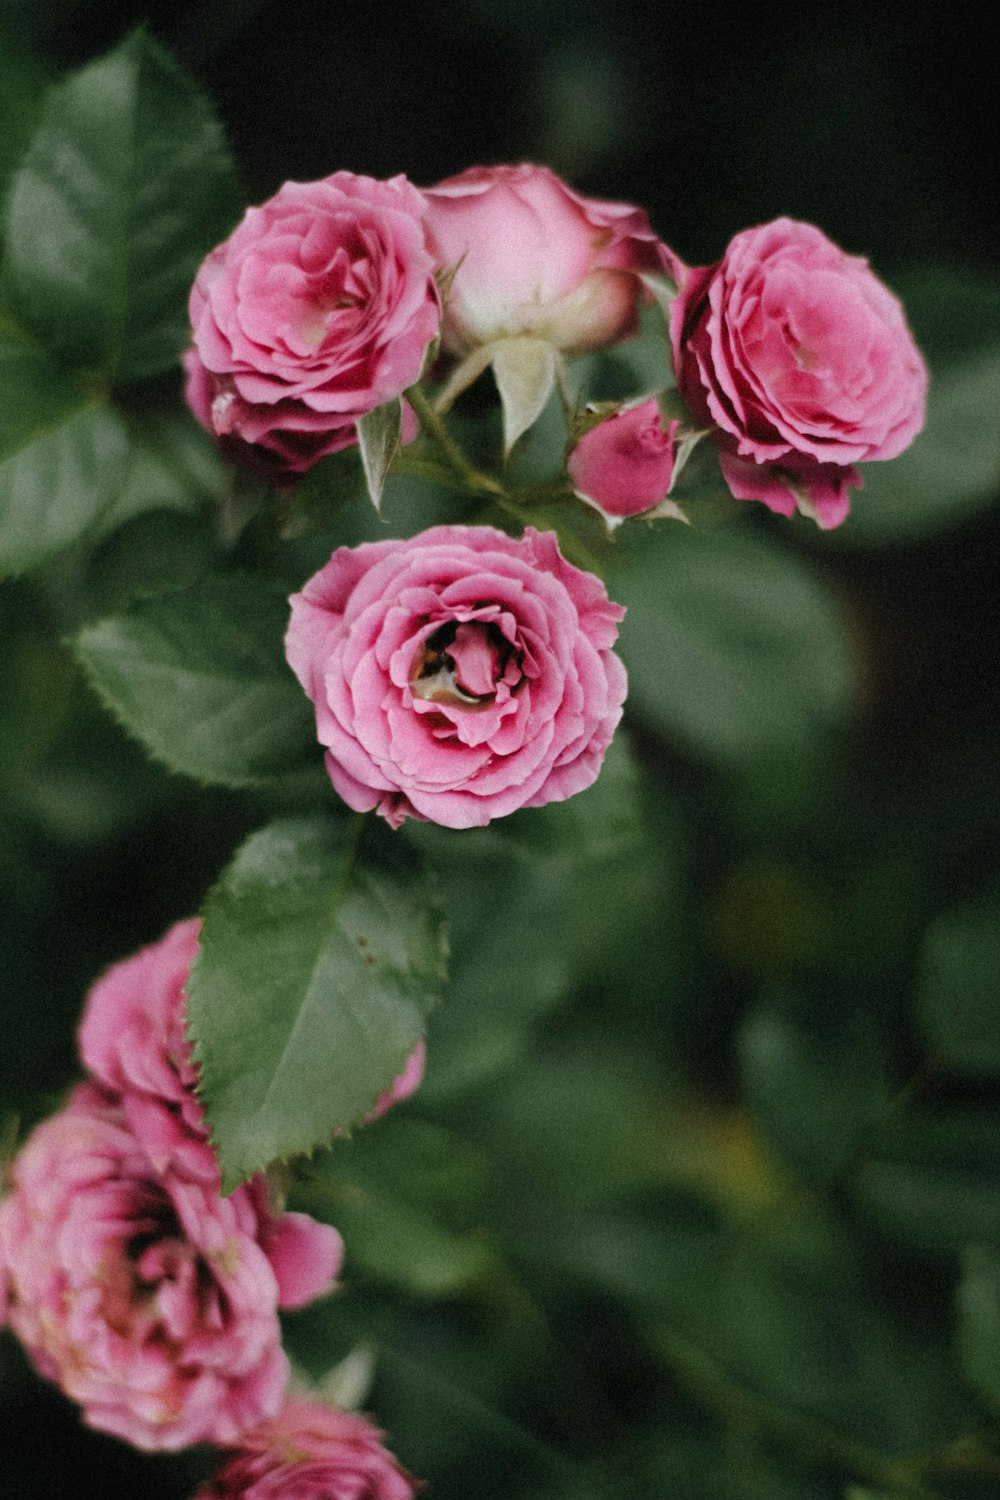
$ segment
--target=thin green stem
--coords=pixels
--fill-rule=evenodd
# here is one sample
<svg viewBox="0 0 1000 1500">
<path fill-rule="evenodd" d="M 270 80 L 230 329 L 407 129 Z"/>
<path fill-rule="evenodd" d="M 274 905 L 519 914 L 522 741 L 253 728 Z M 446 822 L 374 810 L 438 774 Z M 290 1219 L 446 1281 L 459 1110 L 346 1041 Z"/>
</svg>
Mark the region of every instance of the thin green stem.
<svg viewBox="0 0 1000 1500">
<path fill-rule="evenodd" d="M 432 437 L 450 466 L 465 488 L 476 494 L 488 494 L 495 497 L 508 498 L 505 488 L 499 481 L 475 468 L 448 428 L 443 418 L 435 409 L 420 386 L 415 385 L 407 390 L 406 397 L 420 421 L 425 432 Z"/>
</svg>

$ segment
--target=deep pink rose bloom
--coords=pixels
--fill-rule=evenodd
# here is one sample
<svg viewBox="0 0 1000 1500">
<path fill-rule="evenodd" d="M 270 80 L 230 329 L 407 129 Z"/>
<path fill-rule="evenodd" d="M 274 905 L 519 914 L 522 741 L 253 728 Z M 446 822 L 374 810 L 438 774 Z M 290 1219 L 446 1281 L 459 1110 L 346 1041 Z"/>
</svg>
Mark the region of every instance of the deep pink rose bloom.
<svg viewBox="0 0 1000 1500">
<path fill-rule="evenodd" d="M 637 309 L 645 294 L 637 273 L 660 270 L 657 242 L 644 211 L 631 205 L 582 197 L 545 167 L 523 164 L 469 169 L 426 190 L 428 228 L 442 267 L 459 266 L 448 292 L 442 334 L 444 349 L 458 356 L 501 338 L 525 336 L 542 339 L 571 356 L 616 343 L 637 330 Z"/>
<path fill-rule="evenodd" d="M 657 400 L 652 399 L 620 411 L 587 431 L 572 450 L 567 461 L 567 470 L 575 492 L 596 507 L 612 522 L 649 511 L 667 496 L 674 468 L 676 435 L 680 423 L 671 420 L 664 429 Z"/>
<path fill-rule="evenodd" d="M 879 281 L 863 258 L 845 254 L 813 225 L 784 218 L 737 234 L 716 266 L 691 270 L 673 262 L 681 290 L 671 309 L 671 332 L 678 385 L 698 421 L 717 429 L 723 475 L 736 498 L 759 500 L 786 516 L 799 508 L 811 513 L 823 529 L 838 525 L 848 514 L 850 488 L 861 485 L 855 462 L 895 457 L 909 444 L 924 422 L 927 374 L 897 298 Z"/>
<path fill-rule="evenodd" d="M 0 1205 L 0 1304 L 39 1371 L 81 1404 L 86 1422 L 147 1450 L 175 1449 L 203 1441 L 233 1443 L 249 1427 L 278 1410 L 288 1374 L 276 1309 L 285 1302 L 279 1264 L 283 1259 L 292 1305 L 322 1289 L 315 1279 L 318 1258 L 305 1255 L 297 1273 L 295 1250 L 303 1238 L 302 1216 L 273 1216 L 259 1178 L 223 1200 L 217 1186 L 172 1167 L 159 1172 L 130 1128 L 116 1097 L 91 1084 L 77 1086 L 65 1108 L 36 1128 L 13 1163 L 12 1190 Z"/>
<path fill-rule="evenodd" d="M 318 738 L 327 748 L 327 765 L 334 787 L 355 811 L 376 810 L 396 827 L 409 815 L 453 827 L 483 826 L 496 817 L 570 796 L 594 782 L 622 711 L 626 688 L 625 670 L 611 650 L 624 609 L 609 601 L 601 581 L 564 561 L 554 535 L 529 528 L 519 541 L 489 527 L 437 526 L 415 537 L 340 548 L 293 600 L 285 653 L 316 708 Z"/>
<path fill-rule="evenodd" d="M 356 442 L 356 420 L 401 393 L 419 377 L 425 354 L 440 325 L 440 305 L 423 223 L 425 199 L 402 175 L 385 182 L 340 171 L 316 183 L 287 183 L 261 207 L 250 208 L 229 238 L 209 254 L 199 270 L 189 300 L 194 345 L 185 357 L 187 399 L 196 417 L 233 454 L 277 475 L 301 473 L 323 456 Z"/>
<path fill-rule="evenodd" d="M 305 1399 L 289 1399 L 275 1418 L 243 1438 L 239 1449 L 215 1478 L 201 1488 L 193 1500 L 412 1500 L 420 1487 L 381 1444 L 381 1434 L 366 1418 Z"/>
</svg>

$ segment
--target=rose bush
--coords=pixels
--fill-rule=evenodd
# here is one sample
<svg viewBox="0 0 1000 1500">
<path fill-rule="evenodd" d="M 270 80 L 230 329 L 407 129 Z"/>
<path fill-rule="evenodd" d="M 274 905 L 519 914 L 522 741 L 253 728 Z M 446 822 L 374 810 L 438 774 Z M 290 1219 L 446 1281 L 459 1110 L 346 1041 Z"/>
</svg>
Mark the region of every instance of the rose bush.
<svg viewBox="0 0 1000 1500">
<path fill-rule="evenodd" d="M 546 341 L 567 354 L 581 354 L 614 343 L 635 331 L 643 290 L 638 273 L 659 269 L 656 239 L 644 211 L 627 204 L 587 198 L 574 191 L 546 167 L 524 164 L 471 168 L 426 190 L 427 218 L 431 238 L 442 265 L 458 267 L 449 288 L 442 330 L 443 347 L 457 356 L 501 338 L 528 336 Z"/>
<path fill-rule="evenodd" d="M 519 541 L 489 527 L 436 526 L 416 537 L 340 548 L 293 599 L 285 652 L 316 710 L 317 730 L 334 788 L 355 811 L 376 810 L 396 827 L 409 815 L 454 827 L 481 826 L 518 808 L 564 799 L 592 784 L 620 717 L 626 689 L 625 671 L 612 649 L 624 610 L 610 601 L 600 581 L 563 560 L 554 535 L 529 528 Z"/>
<path fill-rule="evenodd" d="M 440 305 L 423 224 L 424 198 L 402 175 L 384 182 L 342 171 L 314 183 L 286 183 L 265 205 L 249 209 L 230 237 L 209 254 L 199 270 L 189 300 L 194 345 L 185 357 L 187 400 L 196 417 L 235 455 L 277 474 L 299 474 L 323 456 L 356 442 L 356 421 L 399 394 L 418 378 L 427 348 L 439 328 Z"/>
<path fill-rule="evenodd" d="M 278 1305 L 299 1305 L 327 1288 L 333 1269 L 331 1232 L 300 1215 L 288 1226 L 270 1210 L 262 1179 L 242 1186 L 226 1200 L 207 1175 L 194 1176 L 178 1162 L 159 1172 L 130 1128 L 117 1097 L 90 1083 L 77 1086 L 65 1108 L 38 1126 L 13 1163 L 13 1189 L 0 1206 L 0 1309 L 39 1370 L 81 1404 L 86 1422 L 145 1449 L 175 1449 L 202 1441 L 233 1442 L 248 1427 L 278 1410 L 288 1373 L 277 1316 Z"/>
<path fill-rule="evenodd" d="M 332 1408 L 314 1400 L 288 1399 L 277 1416 L 243 1437 L 238 1450 L 210 1482 L 201 1488 L 193 1500 L 411 1500 L 419 1487 L 381 1444 L 379 1431 L 364 1417 Z"/>
<path fill-rule="evenodd" d="M 850 488 L 860 485 L 857 461 L 892 458 L 905 448 L 924 423 L 927 372 L 898 301 L 878 279 L 863 258 L 844 253 L 814 226 L 785 218 L 736 234 L 718 264 L 691 270 L 667 255 L 680 289 L 671 309 L 671 333 L 677 382 L 697 421 L 716 428 L 724 477 L 736 498 L 760 500 L 782 515 L 802 509 L 828 529 L 847 516 Z"/>
<path fill-rule="evenodd" d="M 657 400 L 651 399 L 619 411 L 585 432 L 571 451 L 567 461 L 567 471 L 576 494 L 599 510 L 612 523 L 649 511 L 662 501 L 669 490 L 675 462 L 678 421 L 672 420 L 664 427 Z"/>
</svg>

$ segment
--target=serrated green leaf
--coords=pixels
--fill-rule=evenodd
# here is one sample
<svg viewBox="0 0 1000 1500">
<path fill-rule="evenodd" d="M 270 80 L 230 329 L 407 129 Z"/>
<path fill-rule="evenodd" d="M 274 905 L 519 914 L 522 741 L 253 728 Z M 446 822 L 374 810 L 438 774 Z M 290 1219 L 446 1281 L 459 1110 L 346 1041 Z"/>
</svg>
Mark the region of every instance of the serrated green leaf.
<svg viewBox="0 0 1000 1500">
<path fill-rule="evenodd" d="M 187 295 L 199 262 L 232 225 L 240 206 L 235 174 L 213 111 L 191 81 L 155 41 L 137 31 L 106 56 L 90 64 L 50 91 L 40 125 L 12 185 L 7 215 L 7 270 L 20 312 L 50 347 L 76 364 L 96 368 L 125 382 L 172 368 L 188 336 Z"/>
<path fill-rule="evenodd" d="M 169 767 L 209 783 L 238 786 L 301 767 L 314 744 L 312 710 L 285 662 L 282 645 L 288 617 L 287 594 L 270 580 L 236 575 L 200 581 L 196 586 L 138 602 L 128 610 L 85 627 L 76 639 L 76 650 L 101 696 L 127 729 Z"/>
<path fill-rule="evenodd" d="M 618 647 L 629 671 L 629 704 L 649 724 L 703 758 L 728 769 L 744 770 L 766 757 L 788 758 L 814 751 L 833 725 L 844 719 L 851 703 L 853 667 L 846 631 L 833 599 L 803 563 L 768 542 L 737 530 L 622 528 L 621 540 L 609 566 L 608 591 L 628 608 Z"/>
<path fill-rule="evenodd" d="M 443 919 L 435 891 L 419 868 L 402 863 L 406 847 L 393 844 L 396 865 L 375 864 L 357 857 L 357 824 L 317 820 L 281 820 L 249 837 L 206 901 L 200 951 L 189 987 L 189 1021 L 201 1072 L 201 1089 L 227 1189 L 273 1160 L 308 1151 L 361 1119 L 404 1066 L 444 985 L 446 944 Z"/>
<path fill-rule="evenodd" d="M 391 465 L 399 446 L 402 429 L 402 404 L 398 397 L 360 418 L 356 424 L 363 470 L 369 495 L 376 510 L 380 509 L 383 488 Z"/>
<path fill-rule="evenodd" d="M 1000 901 L 995 894 L 943 913 L 936 920 L 925 937 L 917 991 L 918 1012 L 936 1062 L 975 1074 L 1000 1075 L 1000 996 L 997 989 L 1000 970 Z"/>
</svg>

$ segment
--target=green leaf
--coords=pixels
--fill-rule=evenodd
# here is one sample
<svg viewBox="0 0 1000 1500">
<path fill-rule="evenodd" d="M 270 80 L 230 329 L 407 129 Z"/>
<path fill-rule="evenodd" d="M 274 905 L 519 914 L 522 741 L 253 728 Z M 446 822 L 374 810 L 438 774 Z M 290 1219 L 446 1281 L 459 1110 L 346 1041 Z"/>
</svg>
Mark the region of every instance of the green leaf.
<svg viewBox="0 0 1000 1500">
<path fill-rule="evenodd" d="M 746 771 L 750 762 L 778 756 L 780 764 L 814 751 L 850 708 L 853 684 L 852 662 L 846 632 L 833 600 L 805 565 L 767 542 L 739 530 L 651 529 L 623 529 L 609 568 L 609 592 L 628 607 L 620 638 L 620 653 L 628 667 L 630 708 L 668 738 L 724 768 Z"/>
<path fill-rule="evenodd" d="M 959 1105 L 920 1110 L 911 1109 L 874 1139 L 869 1157 L 852 1174 L 851 1189 L 856 1207 L 884 1235 L 929 1257 L 948 1259 L 972 1240 L 1000 1244 L 1000 1128 L 993 1107 Z"/>
<path fill-rule="evenodd" d="M 402 429 L 402 403 L 397 397 L 359 419 L 356 425 L 363 470 L 369 495 L 376 510 L 380 509 L 383 488 L 391 465 L 399 446 Z"/>
<path fill-rule="evenodd" d="M 483 1164 L 460 1139 L 426 1121 L 394 1113 L 376 1128 L 361 1131 L 349 1142 L 340 1143 L 306 1174 L 310 1179 L 295 1199 L 323 1219 L 337 1225 L 349 1247 L 347 1276 L 363 1275 L 419 1298 L 454 1297 L 483 1282 L 495 1267 L 498 1256 L 480 1230 L 486 1197 Z"/>
<path fill-rule="evenodd" d="M 76 639 L 76 649 L 98 692 L 121 723 L 170 768 L 210 783 L 238 786 L 301 767 L 313 746 L 312 709 L 286 664 L 281 645 L 289 614 L 285 590 L 265 579 L 236 575 L 202 581 L 190 588 L 140 601 L 126 611 L 86 626 Z"/>
<path fill-rule="evenodd" d="M 815 983 L 805 995 L 772 992 L 750 1012 L 738 1035 L 741 1070 L 751 1109 L 790 1165 L 809 1182 L 835 1175 L 867 1139 L 875 1122 L 885 1113 L 891 1090 L 877 1020 L 867 1008 L 852 1007 L 839 992 L 823 994 Z"/>
<path fill-rule="evenodd" d="M 919 1293 L 900 1287 L 892 1301 L 832 1225 L 819 1219 L 775 1227 L 705 1262 L 697 1285 L 690 1281 L 679 1317 L 650 1328 L 650 1336 L 689 1388 L 712 1393 L 712 1405 L 750 1422 L 758 1415 L 765 1430 L 796 1435 L 804 1452 L 825 1453 L 850 1463 L 851 1450 L 870 1453 L 872 1470 L 882 1456 L 894 1459 L 923 1452 L 968 1431 L 973 1417 L 944 1333 L 928 1327 Z"/>
<path fill-rule="evenodd" d="M 998 1000 L 998 975 L 1000 971 L 1000 901 L 993 895 L 965 904 L 939 916 L 925 937 L 917 991 L 917 1008 L 935 1062 L 974 1074 L 1000 1075 L 1000 1004 Z"/>
<path fill-rule="evenodd" d="M 971 1384 L 993 1404 L 1000 1406 L 1000 1253 L 995 1248 L 982 1245 L 971 1245 L 963 1252 L 963 1272 L 958 1291 L 958 1342 L 964 1369 Z"/>
<path fill-rule="evenodd" d="M 85 536 L 110 510 L 124 486 L 133 454 L 130 439 L 118 414 L 96 403 L 55 370 L 40 350 L 10 337 L 0 340 L 0 569 L 15 573 L 35 566 Z"/>
<path fill-rule="evenodd" d="M 187 295 L 199 262 L 233 224 L 240 201 L 233 168 L 212 110 L 186 75 L 153 40 L 137 31 L 110 53 L 53 88 L 23 165 L 14 180 L 7 212 L 7 270 L 21 313 L 53 349 L 79 365 L 94 367 L 122 381 L 141 379 L 173 367 L 188 336 Z"/>
<path fill-rule="evenodd" d="M 355 852 L 359 819 L 348 825 L 319 820 L 281 820 L 249 837 L 206 901 L 200 952 L 192 975 L 189 998 L 190 1028 L 201 1070 L 201 1088 L 227 1188 L 273 1160 L 308 1151 L 361 1119 L 403 1068 L 444 985 L 446 944 L 439 902 L 424 873 L 401 860 L 406 847 L 393 840 L 394 864 L 361 863 Z"/>
<path fill-rule="evenodd" d="M 863 465 L 864 488 L 853 501 L 851 517 L 835 534 L 837 542 L 871 545 L 910 541 L 962 522 L 995 501 L 1000 493 L 1000 430 L 995 416 L 1000 405 L 1000 284 L 968 273 L 937 271 L 902 284 L 903 297 L 918 340 L 925 349 L 931 372 L 926 425 L 910 447 L 894 460 Z"/>
<path fill-rule="evenodd" d="M 582 981 L 605 982 L 617 992 L 623 971 L 631 973 L 630 994 L 659 994 L 664 972 L 674 975 L 677 961 L 679 830 L 667 817 L 657 822 L 622 734 L 610 748 L 597 782 L 578 796 L 540 809 L 527 809 L 481 830 L 467 830 L 459 840 L 433 825 L 408 825 L 406 836 L 433 859 L 446 895 L 451 930 L 453 1003 L 433 1017 L 427 1079 L 421 1097 L 439 1099 L 476 1089 L 530 1051 L 538 1023 Z"/>
</svg>

